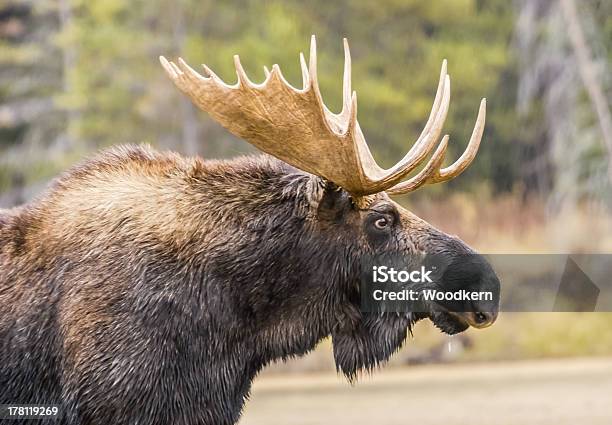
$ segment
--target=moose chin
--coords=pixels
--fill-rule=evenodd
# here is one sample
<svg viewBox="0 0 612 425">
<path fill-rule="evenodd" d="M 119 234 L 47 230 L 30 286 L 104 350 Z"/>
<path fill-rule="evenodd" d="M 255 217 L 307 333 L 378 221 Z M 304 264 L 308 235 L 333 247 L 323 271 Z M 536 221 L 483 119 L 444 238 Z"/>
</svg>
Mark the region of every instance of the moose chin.
<svg viewBox="0 0 612 425">
<path fill-rule="evenodd" d="M 401 346 L 415 321 L 428 318 L 445 333 L 454 334 L 470 327 L 486 327 L 495 321 L 498 307 L 485 309 L 476 304 L 467 312 L 437 309 L 397 314 L 367 314 L 360 309 L 360 269 L 363 259 L 382 252 L 401 255 L 430 254 L 445 256 L 451 265 L 440 284 L 461 288 L 497 289 L 500 283 L 488 263 L 456 237 L 445 234 L 392 201 L 390 196 L 409 193 L 424 185 L 449 180 L 467 168 L 476 154 L 484 129 L 485 103 L 483 99 L 470 142 L 458 161 L 442 169 L 448 136 L 438 142 L 449 104 L 450 82 L 444 61 L 437 92 L 425 129 L 403 159 L 387 171 L 377 166 L 358 124 L 356 94 L 351 91 L 350 56 L 346 39 L 342 111 L 335 115 L 324 106 L 317 81 L 315 41 L 312 37 L 309 66 L 302 55 L 303 89 L 290 87 L 275 64 L 262 84 L 251 83 L 235 56 L 238 83 L 227 86 L 206 65 L 202 76 L 179 59 L 178 65 L 161 58 L 164 69 L 181 91 L 232 133 L 262 150 L 265 154 L 224 161 L 186 158 L 174 153 L 160 153 L 146 146 L 118 147 L 102 153 L 62 174 L 39 199 L 18 208 L 0 211 L 0 404 L 58 404 L 61 424 L 234 424 L 239 418 L 253 378 L 271 361 L 305 355 L 323 339 L 331 336 L 337 369 L 350 379 L 385 362 Z M 467 255 L 479 258 L 468 266 L 459 259 Z"/>
</svg>

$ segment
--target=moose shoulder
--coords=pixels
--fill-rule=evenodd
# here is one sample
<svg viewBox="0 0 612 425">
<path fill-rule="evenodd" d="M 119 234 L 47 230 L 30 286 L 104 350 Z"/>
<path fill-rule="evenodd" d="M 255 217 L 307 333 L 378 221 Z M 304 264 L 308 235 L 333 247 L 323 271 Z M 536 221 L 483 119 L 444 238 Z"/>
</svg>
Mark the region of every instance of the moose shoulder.
<svg viewBox="0 0 612 425">
<path fill-rule="evenodd" d="M 470 312 L 439 311 L 376 315 L 364 314 L 359 307 L 360 268 L 365 258 L 380 253 L 407 255 L 418 253 L 446 255 L 450 271 L 465 269 L 460 256 L 475 253 L 456 237 L 446 235 L 392 201 L 387 194 L 407 193 L 425 184 L 448 180 L 463 171 L 474 158 L 484 123 L 484 103 L 467 150 L 451 167 L 440 168 L 448 140 L 445 136 L 425 167 L 408 181 L 405 177 L 433 151 L 448 107 L 450 82 L 444 64 L 432 113 L 421 136 L 403 160 L 390 170 L 381 170 L 372 159 L 356 119 L 356 97 L 350 94 L 350 57 L 346 46 L 343 113 L 334 116 L 323 106 L 316 81 L 316 54 L 313 41 L 309 69 L 303 59 L 304 89 L 296 90 L 286 85 L 276 65 L 261 86 L 249 82 L 236 59 L 239 83 L 228 87 L 208 70 L 205 78 L 184 65 L 162 61 L 171 78 L 201 107 L 234 133 L 270 154 L 210 162 L 144 147 L 120 147 L 107 151 L 65 173 L 36 201 L 13 210 L 0 210 L 0 404 L 53 403 L 61 405 L 61 424 L 234 424 L 238 419 L 253 378 L 268 362 L 306 354 L 322 339 L 331 335 L 337 369 L 350 378 L 383 362 L 399 348 L 415 321 L 427 318 L 449 335 L 471 326 L 484 327 L 494 322 L 497 313 L 476 307 Z M 500 283 L 484 259 L 466 273 L 454 275 L 452 285 L 463 287 L 497 288 Z"/>
</svg>

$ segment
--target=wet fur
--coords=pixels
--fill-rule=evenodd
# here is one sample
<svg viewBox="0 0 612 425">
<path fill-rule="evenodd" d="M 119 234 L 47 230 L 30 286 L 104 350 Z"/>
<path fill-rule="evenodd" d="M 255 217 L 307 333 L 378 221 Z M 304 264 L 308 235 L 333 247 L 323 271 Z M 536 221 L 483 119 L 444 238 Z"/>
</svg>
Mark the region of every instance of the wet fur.
<svg viewBox="0 0 612 425">
<path fill-rule="evenodd" d="M 254 376 L 272 360 L 304 355 L 323 338 L 332 334 L 337 367 L 350 378 L 385 361 L 401 345 L 414 318 L 407 316 L 366 317 L 359 312 L 357 287 L 360 255 L 378 249 L 387 249 L 389 242 L 379 241 L 364 232 L 361 223 L 368 212 L 354 207 L 345 192 L 328 187 L 319 179 L 266 156 L 240 158 L 232 161 L 207 161 L 154 151 L 146 147 L 127 147 L 110 150 L 62 175 L 36 202 L 13 210 L 0 210 L 0 403 L 60 403 L 65 424 L 232 424 L 237 421 Z M 407 236 L 393 241 L 392 249 L 411 250 L 420 242 Z M 425 222 L 403 218 L 402 224 L 418 229 Z"/>
</svg>

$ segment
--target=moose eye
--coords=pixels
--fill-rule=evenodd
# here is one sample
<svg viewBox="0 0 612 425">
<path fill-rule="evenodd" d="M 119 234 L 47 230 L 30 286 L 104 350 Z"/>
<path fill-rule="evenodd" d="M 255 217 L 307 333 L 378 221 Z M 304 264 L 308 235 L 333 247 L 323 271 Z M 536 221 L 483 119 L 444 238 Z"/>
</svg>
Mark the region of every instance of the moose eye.
<svg viewBox="0 0 612 425">
<path fill-rule="evenodd" d="M 370 244 L 374 247 L 380 247 L 388 240 L 392 233 L 392 228 L 396 220 L 394 215 L 391 213 L 375 211 L 369 215 L 364 223 L 365 227 L 365 233 Z"/>
<path fill-rule="evenodd" d="M 389 220 L 387 218 L 383 217 L 379 218 L 374 222 L 374 224 L 377 229 L 383 230 L 387 228 L 389 224 Z"/>
</svg>

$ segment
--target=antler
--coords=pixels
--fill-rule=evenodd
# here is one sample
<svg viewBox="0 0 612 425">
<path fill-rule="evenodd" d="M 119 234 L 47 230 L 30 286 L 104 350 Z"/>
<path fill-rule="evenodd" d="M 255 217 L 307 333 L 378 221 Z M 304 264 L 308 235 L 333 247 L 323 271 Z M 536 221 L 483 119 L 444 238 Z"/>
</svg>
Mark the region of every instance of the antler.
<svg viewBox="0 0 612 425">
<path fill-rule="evenodd" d="M 303 83 L 303 89 L 293 88 L 284 78 L 278 65 L 274 65 L 271 71 L 264 67 L 266 78 L 262 84 L 255 84 L 248 79 L 237 54 L 234 59 L 238 80 L 234 85 L 227 85 L 204 64 L 204 77 L 179 58 L 177 65 L 160 56 L 160 62 L 177 87 L 191 98 L 193 102 L 231 132 L 266 152 L 300 169 L 327 179 L 356 196 L 362 196 L 387 190 L 391 194 L 408 193 L 427 183 L 446 181 L 460 174 L 474 159 L 484 129 L 485 111 L 485 99 L 482 100 L 475 128 L 466 151 L 455 163 L 445 169 L 440 169 L 448 143 L 448 136 L 444 137 L 426 166 L 411 179 L 402 182 L 433 150 L 438 139 L 448 111 L 450 96 L 450 79 L 446 72 L 446 59 L 442 65 L 438 87 L 430 115 L 420 136 L 402 160 L 388 170 L 382 169 L 373 158 L 357 121 L 357 95 L 351 88 L 351 59 L 347 39 L 344 40 L 345 59 L 343 85 L 343 105 L 340 114 L 332 113 L 323 102 L 317 79 L 316 39 L 312 36 L 311 41 L 309 66 L 300 52 Z"/>
</svg>

